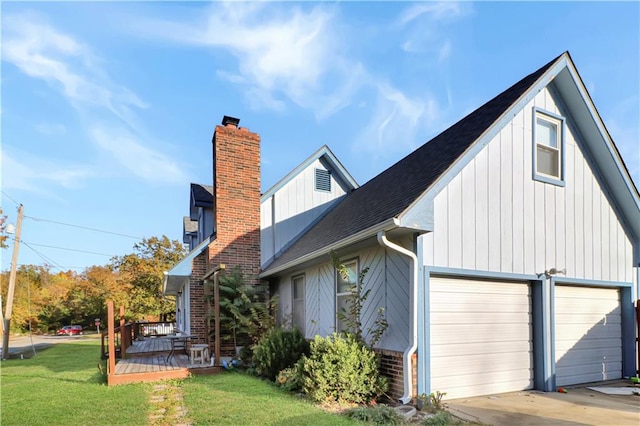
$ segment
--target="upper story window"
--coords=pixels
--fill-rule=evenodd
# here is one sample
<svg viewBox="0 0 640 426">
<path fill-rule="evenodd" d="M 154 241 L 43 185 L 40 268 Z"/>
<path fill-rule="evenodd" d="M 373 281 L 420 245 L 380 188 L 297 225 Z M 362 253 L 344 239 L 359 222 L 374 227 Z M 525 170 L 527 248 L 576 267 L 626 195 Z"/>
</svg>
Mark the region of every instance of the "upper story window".
<svg viewBox="0 0 640 426">
<path fill-rule="evenodd" d="M 305 275 L 300 275 L 292 278 L 293 303 L 293 324 L 301 331 L 304 336 L 305 332 Z"/>
<path fill-rule="evenodd" d="M 337 314 L 340 312 L 344 312 L 348 313 L 348 301 L 355 291 L 357 291 L 358 267 L 358 261 L 354 259 L 343 263 L 346 269 L 345 274 L 342 274 L 338 271 L 336 271 L 336 331 L 346 331 L 346 326 Z"/>
<path fill-rule="evenodd" d="M 537 109 L 534 109 L 534 121 L 533 138 L 534 142 L 533 163 L 533 178 L 540 181 L 557 185 L 564 185 L 564 118 L 548 112 Z"/>
<path fill-rule="evenodd" d="M 331 180 L 330 171 L 323 169 L 319 169 L 315 168 L 315 190 L 322 191 L 331 192 Z"/>
</svg>

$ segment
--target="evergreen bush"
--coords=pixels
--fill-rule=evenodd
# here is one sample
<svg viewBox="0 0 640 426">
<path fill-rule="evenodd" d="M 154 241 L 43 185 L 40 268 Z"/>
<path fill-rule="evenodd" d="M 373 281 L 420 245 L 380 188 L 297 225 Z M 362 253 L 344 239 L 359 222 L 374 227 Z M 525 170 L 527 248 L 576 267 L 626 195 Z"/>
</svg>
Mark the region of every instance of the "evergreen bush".
<svg viewBox="0 0 640 426">
<path fill-rule="evenodd" d="M 309 354 L 309 344 L 298 329 L 287 330 L 280 327 L 276 327 L 267 332 L 258 342 L 253 348 L 253 363 L 255 368 L 256 374 L 274 381 L 279 372 L 287 368 L 293 367 L 298 360 L 304 355 Z"/>
<path fill-rule="evenodd" d="M 379 374 L 377 357 L 373 350 L 368 347 L 351 334 L 343 335 L 335 333 L 327 338 L 317 336 L 311 343 L 311 352 L 309 356 L 303 357 L 303 389 L 314 401 L 345 404 L 352 403 L 360 404 L 371 402 L 387 390 L 387 380 Z"/>
</svg>

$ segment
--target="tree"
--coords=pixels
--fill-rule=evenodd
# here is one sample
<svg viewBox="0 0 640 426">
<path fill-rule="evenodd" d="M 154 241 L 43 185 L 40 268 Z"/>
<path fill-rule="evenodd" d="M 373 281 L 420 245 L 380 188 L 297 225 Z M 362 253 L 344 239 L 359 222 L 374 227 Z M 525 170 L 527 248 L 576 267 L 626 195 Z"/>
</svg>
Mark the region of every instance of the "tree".
<svg viewBox="0 0 640 426">
<path fill-rule="evenodd" d="M 6 222 L 7 216 L 2 214 L 3 212 L 2 207 L 0 207 L 0 248 L 5 248 L 7 247 L 6 240 L 8 239 L 8 235 L 6 233 Z"/>
<path fill-rule="evenodd" d="M 163 320 L 174 314 L 175 306 L 174 301 L 166 298 L 163 294 L 163 273 L 171 268 L 185 256 L 186 252 L 182 244 L 176 240 L 172 241 L 164 235 L 160 237 L 152 237 L 134 245 L 134 253 L 112 259 L 111 266 L 118 276 L 118 284 L 127 289 L 127 314 L 132 320 L 147 316 L 156 316 Z"/>
</svg>

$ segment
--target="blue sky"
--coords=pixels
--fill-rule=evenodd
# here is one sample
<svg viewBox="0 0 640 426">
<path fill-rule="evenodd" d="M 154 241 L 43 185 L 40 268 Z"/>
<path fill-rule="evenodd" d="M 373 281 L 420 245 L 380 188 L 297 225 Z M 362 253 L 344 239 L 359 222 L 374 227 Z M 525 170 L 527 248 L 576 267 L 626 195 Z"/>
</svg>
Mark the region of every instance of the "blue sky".
<svg viewBox="0 0 640 426">
<path fill-rule="evenodd" d="M 110 255 L 129 254 L 136 239 L 44 222 L 37 218 L 142 237 L 165 235 L 182 240 L 182 217 L 188 213 L 189 182 L 211 183 L 211 135 L 224 114 L 239 117 L 242 125 L 262 136 L 262 190 L 268 188 L 325 143 L 329 146 L 361 185 L 474 109 L 568 49 L 637 186 L 640 181 L 640 4 L 636 2 L 441 3 L 431 2 L 178 3 L 158 2 L 2 3 L 1 121 L 2 141 L 2 191 L 25 206 L 22 241 L 19 264 L 50 264 L 79 271 L 85 266 L 108 263 Z M 16 204 L 3 193 L 2 207 L 13 223 L 16 217 Z M 11 249 L 2 250 L 2 270 L 9 269 Z M 101 254 L 90 254 L 43 246 L 53 246 Z"/>
</svg>

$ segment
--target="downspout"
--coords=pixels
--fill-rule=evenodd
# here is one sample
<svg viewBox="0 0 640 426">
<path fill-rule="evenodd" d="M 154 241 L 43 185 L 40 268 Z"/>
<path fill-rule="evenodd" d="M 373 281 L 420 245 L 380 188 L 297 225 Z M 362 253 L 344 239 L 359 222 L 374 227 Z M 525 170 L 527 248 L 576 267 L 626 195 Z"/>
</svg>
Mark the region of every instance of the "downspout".
<svg viewBox="0 0 640 426">
<path fill-rule="evenodd" d="M 411 285 L 412 289 L 411 322 L 411 345 L 403 352 L 403 372 L 404 394 L 400 399 L 401 404 L 408 404 L 412 398 L 413 381 L 411 357 L 416 352 L 418 337 L 417 331 L 418 321 L 417 315 L 418 299 L 418 263 L 416 254 L 411 251 L 389 241 L 386 237 L 385 231 L 379 231 L 377 235 L 377 239 L 380 245 L 388 248 L 409 257 L 412 263 L 411 269 L 412 273 Z"/>
</svg>

